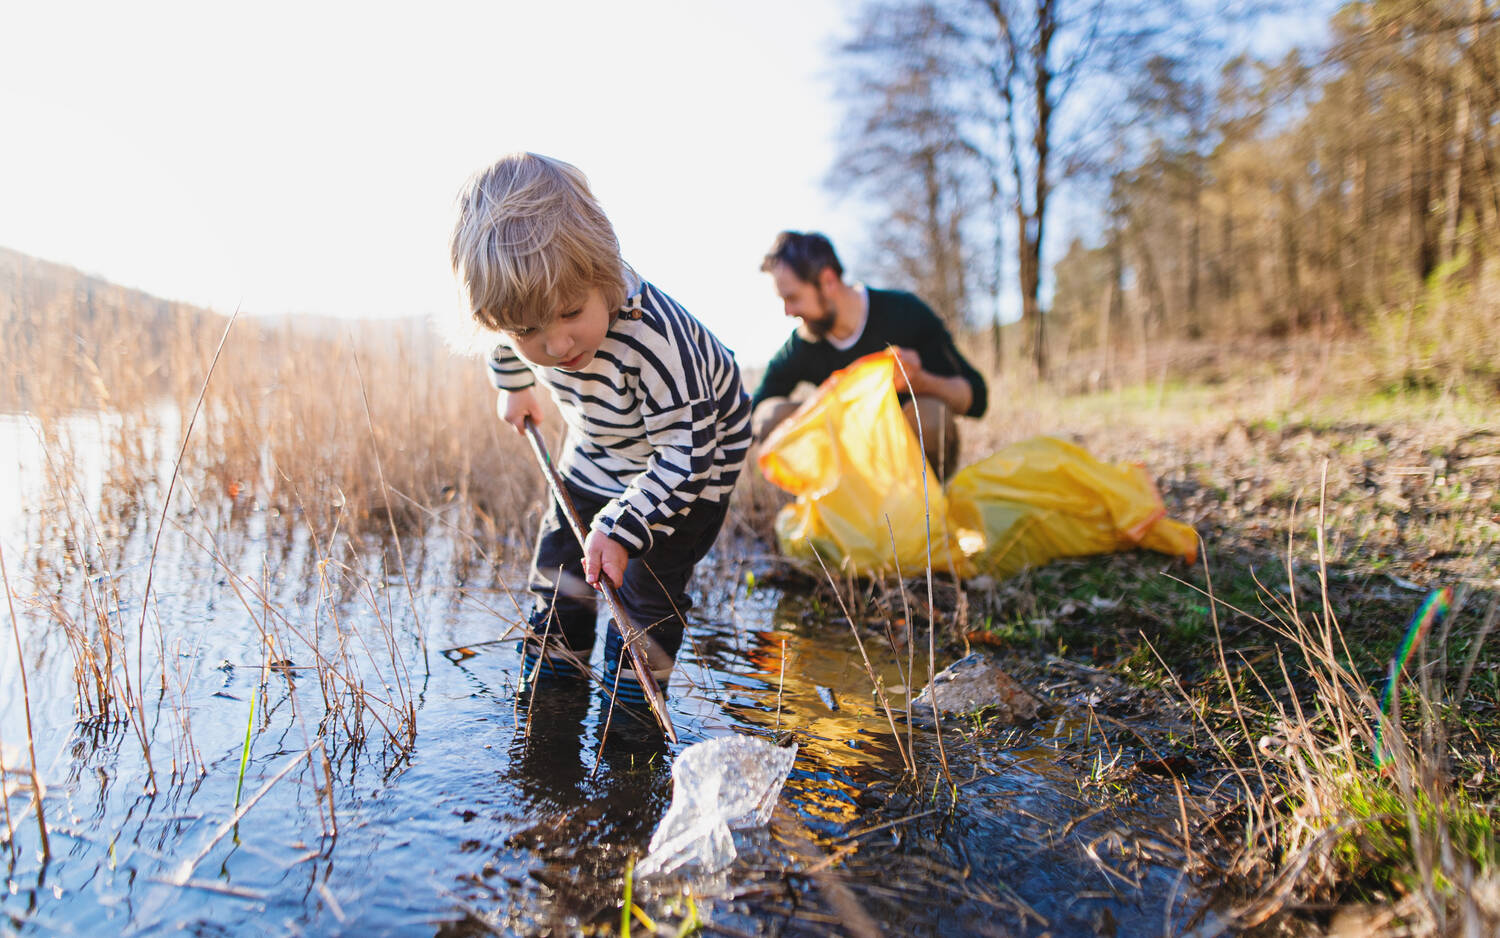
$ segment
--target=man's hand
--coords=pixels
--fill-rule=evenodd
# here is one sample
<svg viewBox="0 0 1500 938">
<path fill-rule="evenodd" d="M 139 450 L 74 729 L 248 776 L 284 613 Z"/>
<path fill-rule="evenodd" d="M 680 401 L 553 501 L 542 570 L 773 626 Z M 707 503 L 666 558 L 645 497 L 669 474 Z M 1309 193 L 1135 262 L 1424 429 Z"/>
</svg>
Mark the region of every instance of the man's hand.
<svg viewBox="0 0 1500 938">
<path fill-rule="evenodd" d="M 931 396 L 940 399 L 954 414 L 961 415 L 968 411 L 972 402 L 972 387 L 960 376 L 942 376 L 929 372 L 923 368 L 920 356 L 917 350 L 897 347 L 894 351 L 900 363 L 892 376 L 896 393 L 909 392 L 914 396 Z"/>
<path fill-rule="evenodd" d="M 525 433 L 525 421 L 528 417 L 540 428 L 542 421 L 542 411 L 539 399 L 533 386 L 517 391 L 501 392 L 497 402 L 497 411 L 501 419 L 515 428 L 516 432 Z"/>
<path fill-rule="evenodd" d="M 628 553 L 623 545 L 597 530 L 591 529 L 585 540 L 584 549 L 584 570 L 587 581 L 597 589 L 602 589 L 599 580 L 601 573 L 616 588 L 620 587 L 628 558 Z"/>
<path fill-rule="evenodd" d="M 895 390 L 900 393 L 910 390 L 913 394 L 922 393 L 926 373 L 923 368 L 919 353 L 913 349 L 896 347 L 894 351 L 899 363 L 894 373 Z"/>
</svg>

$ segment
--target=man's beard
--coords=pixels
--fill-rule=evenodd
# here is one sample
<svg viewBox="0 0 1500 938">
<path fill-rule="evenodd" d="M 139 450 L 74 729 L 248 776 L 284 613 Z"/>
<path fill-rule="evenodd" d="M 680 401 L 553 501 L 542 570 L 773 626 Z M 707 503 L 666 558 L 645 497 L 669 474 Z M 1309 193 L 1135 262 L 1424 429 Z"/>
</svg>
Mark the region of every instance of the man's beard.
<svg viewBox="0 0 1500 938">
<path fill-rule="evenodd" d="M 816 289 L 821 314 L 817 318 L 804 317 L 802 321 L 803 328 L 815 339 L 821 340 L 831 332 L 837 321 L 837 311 L 833 304 L 826 296 L 819 285 Z"/>
</svg>

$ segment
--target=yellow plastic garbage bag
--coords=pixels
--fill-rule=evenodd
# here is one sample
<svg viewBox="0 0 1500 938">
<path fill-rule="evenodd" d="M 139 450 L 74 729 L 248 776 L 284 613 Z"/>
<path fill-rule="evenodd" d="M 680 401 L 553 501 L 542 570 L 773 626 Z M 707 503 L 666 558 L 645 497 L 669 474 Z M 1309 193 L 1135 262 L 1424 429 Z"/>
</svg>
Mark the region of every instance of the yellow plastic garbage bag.
<svg viewBox="0 0 1500 938">
<path fill-rule="evenodd" d="M 1156 486 L 1144 467 L 1138 464 L 1111 465 L 1099 461 L 1078 446 L 1051 437 L 1036 437 L 1013 444 L 955 474 L 947 487 L 950 523 L 959 529 L 959 540 L 979 571 L 1002 578 L 1057 558 L 1123 550 L 1139 546 L 1178 556 L 1191 563 L 1196 559 L 1197 535 L 1190 526 L 1168 519 Z"/>
<path fill-rule="evenodd" d="M 775 429 L 762 447 L 759 464 L 767 479 L 798 497 L 778 514 L 775 527 L 781 552 L 818 570 L 815 552 L 830 569 L 849 570 L 860 575 L 894 572 L 913 573 L 926 567 L 930 515 L 933 568 L 970 576 L 974 572 L 954 546 L 947 530 L 947 501 L 929 469 L 924 500 L 923 452 L 904 418 L 893 386 L 894 356 L 888 351 L 862 358 L 827 379 L 814 397 Z"/>
<path fill-rule="evenodd" d="M 1197 542 L 1194 529 L 1167 518 L 1157 488 L 1142 465 L 1106 465 L 1075 445 L 1043 436 L 1016 443 L 956 473 L 942 491 L 929 467 L 924 500 L 922 451 L 902 412 L 893 387 L 894 356 L 889 351 L 865 357 L 831 376 L 813 397 L 773 432 L 763 445 L 758 464 L 768 479 L 798 497 L 778 514 L 775 526 L 781 552 L 816 569 L 815 554 L 830 566 L 864 575 L 922 570 L 928 562 L 928 531 L 933 567 L 965 578 L 981 572 L 1002 578 L 1057 558 L 1145 547 L 1194 561 Z"/>
</svg>

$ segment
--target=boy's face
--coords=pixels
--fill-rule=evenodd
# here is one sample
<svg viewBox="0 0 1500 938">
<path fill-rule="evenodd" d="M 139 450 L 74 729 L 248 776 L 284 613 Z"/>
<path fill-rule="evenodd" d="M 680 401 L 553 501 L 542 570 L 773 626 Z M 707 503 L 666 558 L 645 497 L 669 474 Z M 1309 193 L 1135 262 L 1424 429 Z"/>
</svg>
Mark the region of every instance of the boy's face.
<svg viewBox="0 0 1500 938">
<path fill-rule="evenodd" d="M 580 302 L 566 304 L 541 325 L 507 331 L 516 351 L 529 362 L 542 367 L 555 367 L 570 371 L 580 370 L 592 362 L 610 327 L 611 315 L 598 288 L 590 288 Z"/>
</svg>

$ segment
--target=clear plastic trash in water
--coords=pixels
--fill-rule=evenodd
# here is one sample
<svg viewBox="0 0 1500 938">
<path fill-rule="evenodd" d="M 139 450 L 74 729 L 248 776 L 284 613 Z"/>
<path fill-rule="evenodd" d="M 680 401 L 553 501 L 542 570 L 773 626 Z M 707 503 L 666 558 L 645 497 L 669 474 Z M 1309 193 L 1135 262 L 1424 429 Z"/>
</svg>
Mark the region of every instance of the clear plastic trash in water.
<svg viewBox="0 0 1500 938">
<path fill-rule="evenodd" d="M 692 744 L 680 753 L 673 766 L 673 799 L 651 840 L 647 857 L 634 867 L 636 875 L 664 874 L 693 863 L 706 873 L 726 868 L 736 855 L 730 830 L 766 825 L 798 751 L 795 744 L 784 748 L 764 739 L 742 735 L 732 735 Z"/>
</svg>

